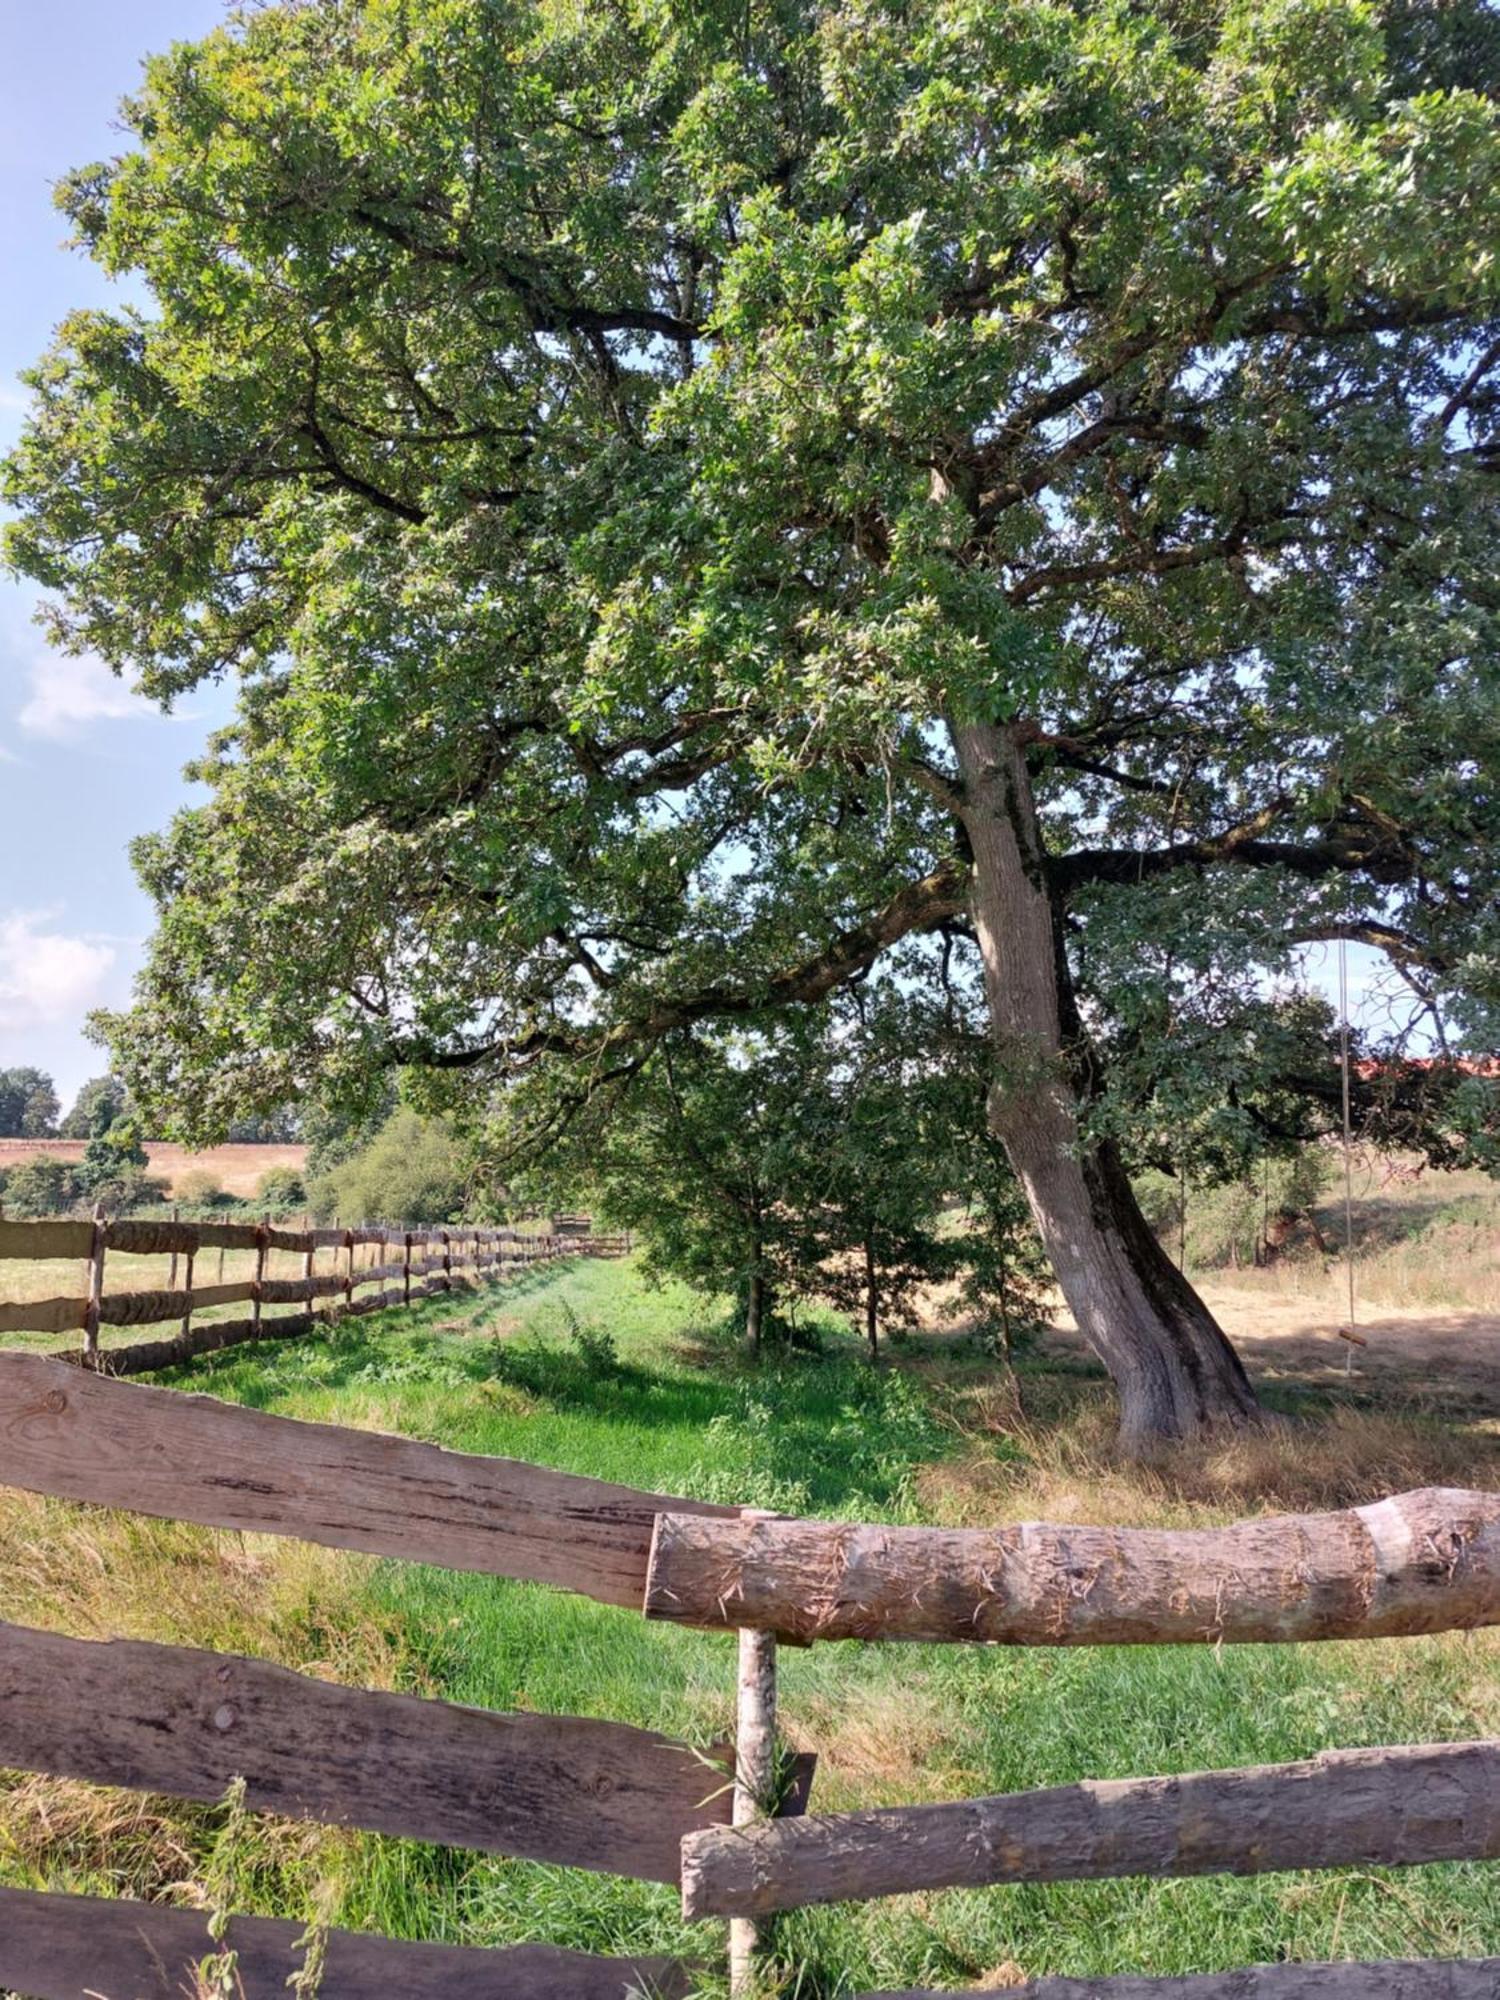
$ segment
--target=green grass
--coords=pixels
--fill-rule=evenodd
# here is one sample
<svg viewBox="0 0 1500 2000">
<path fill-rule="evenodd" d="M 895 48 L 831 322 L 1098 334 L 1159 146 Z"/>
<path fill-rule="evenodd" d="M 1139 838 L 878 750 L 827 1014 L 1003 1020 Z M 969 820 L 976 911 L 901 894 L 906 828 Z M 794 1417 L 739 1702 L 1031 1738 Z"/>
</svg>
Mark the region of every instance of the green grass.
<svg viewBox="0 0 1500 2000">
<path fill-rule="evenodd" d="M 912 1520 L 953 1505 L 951 1482 L 1002 1476 L 1024 1497 L 1034 1437 L 998 1428 L 966 1432 L 957 1416 L 994 1366 L 963 1351 L 908 1348 L 897 1367 L 871 1373 L 852 1342 L 825 1334 L 825 1351 L 749 1372 L 685 1291 L 648 1292 L 629 1266 L 584 1263 L 532 1273 L 499 1294 L 355 1322 L 330 1339 L 231 1352 L 176 1378 L 185 1386 L 288 1414 L 391 1428 L 469 1450 L 512 1455 L 634 1484 L 836 1515 Z M 1463 1637 L 1353 1647 L 1037 1651 L 837 1646 L 782 1653 L 783 1720 L 793 1742 L 823 1755 L 814 1801 L 825 1807 L 945 1798 L 1093 1778 L 1281 1760 L 1337 1746 L 1475 1736 L 1500 1726 L 1492 1641 Z M 468 1703 L 606 1716 L 709 1741 L 732 1722 L 733 1640 L 645 1624 L 637 1615 L 505 1581 L 309 1552 L 29 1503 L 32 1514 L 0 1525 L 0 1615 L 239 1647 Z M 958 1892 L 798 1913 L 779 1922 L 774 1947 L 786 1994 L 823 2000 L 882 1986 L 971 1984 L 1011 1964 L 1030 1974 L 1207 1970 L 1287 1957 L 1423 1956 L 1500 1950 L 1500 1876 L 1490 1867 L 1448 1866 L 1406 1871 Z M 590 1950 L 684 1950 L 722 1961 L 718 1928 L 683 1929 L 671 1890 L 386 1839 L 278 1827 L 256 1819 L 215 1841 L 223 1815 L 162 1805 L 145 1832 L 118 1824 L 76 1786 L 39 1794 L 33 1780 L 0 1794 L 0 1878 L 99 1891 L 208 1892 L 238 1907 L 417 1937 L 486 1944 L 537 1938 Z M 59 1544 L 45 1618 L 36 1612 L 38 1550 Z"/>
</svg>

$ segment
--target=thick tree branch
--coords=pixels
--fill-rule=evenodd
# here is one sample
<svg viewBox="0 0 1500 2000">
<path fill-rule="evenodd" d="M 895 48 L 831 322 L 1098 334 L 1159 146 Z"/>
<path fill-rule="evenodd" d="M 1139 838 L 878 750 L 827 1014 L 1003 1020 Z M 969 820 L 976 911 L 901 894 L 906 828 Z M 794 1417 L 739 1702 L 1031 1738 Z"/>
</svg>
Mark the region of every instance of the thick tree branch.
<svg viewBox="0 0 1500 2000">
<path fill-rule="evenodd" d="M 660 1040 L 665 1034 L 707 1018 L 750 1018 L 791 1004 L 813 1004 L 867 971 L 882 953 L 907 936 L 935 930 L 967 910 L 968 867 L 949 859 L 917 881 L 907 884 L 870 918 L 839 933 L 826 948 L 750 988 L 715 983 L 692 994 L 658 1002 L 641 1013 L 600 1028 L 548 1026 L 513 1039 L 486 1040 L 456 1048 L 433 1045 L 417 1037 L 396 1037 L 387 1048 L 387 1062 L 456 1071 L 485 1064 L 524 1063 L 548 1054 L 576 1057 L 600 1054 Z"/>
</svg>

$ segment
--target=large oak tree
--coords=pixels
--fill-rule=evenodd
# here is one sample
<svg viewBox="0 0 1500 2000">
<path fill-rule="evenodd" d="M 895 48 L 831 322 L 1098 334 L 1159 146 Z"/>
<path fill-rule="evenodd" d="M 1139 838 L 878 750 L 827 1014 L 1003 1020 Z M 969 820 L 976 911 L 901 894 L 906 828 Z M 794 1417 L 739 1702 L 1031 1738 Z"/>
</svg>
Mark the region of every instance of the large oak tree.
<svg viewBox="0 0 1500 2000">
<path fill-rule="evenodd" d="M 991 1111 L 1077 1320 L 1111 1370 L 1131 1439 L 1254 1418 L 1239 1360 L 1144 1226 L 1099 1100 L 1106 1044 L 1159 927 L 1275 969 L 1299 940 L 1345 934 L 1377 944 L 1441 994 L 1458 1033 L 1489 1036 L 1496 961 L 1495 429 L 1500 362 L 1500 24 L 1480 0 L 611 0 L 284 0 L 150 64 L 122 158 L 74 176 L 62 196 L 82 244 L 148 303 L 71 318 L 36 373 L 33 412 L 9 473 L 15 563 L 54 592 L 57 630 L 172 699 L 213 675 L 241 675 L 240 718 L 204 766 L 213 795 L 139 850 L 161 925 L 116 1057 L 141 1103 L 184 1107 L 197 1134 L 312 1086 L 354 1094 L 392 1064 L 459 1076 L 476 1090 L 543 1061 L 571 1065 L 583 1090 L 674 1027 L 818 1001 L 898 948 L 937 971 L 976 947 L 995 1051 Z"/>
</svg>

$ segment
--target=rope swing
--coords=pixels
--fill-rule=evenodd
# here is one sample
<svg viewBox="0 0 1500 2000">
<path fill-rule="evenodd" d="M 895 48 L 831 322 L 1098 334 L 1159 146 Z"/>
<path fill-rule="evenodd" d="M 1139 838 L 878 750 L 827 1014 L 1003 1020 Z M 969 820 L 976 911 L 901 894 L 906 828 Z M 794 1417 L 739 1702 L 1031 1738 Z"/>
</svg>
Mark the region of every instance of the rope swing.
<svg viewBox="0 0 1500 2000">
<path fill-rule="evenodd" d="M 1348 987 L 1347 938 L 1341 934 L 1338 941 L 1338 973 L 1342 1091 L 1342 1135 L 1344 1186 L 1344 1247 L 1347 1287 L 1348 1323 L 1337 1331 L 1348 1344 L 1345 1372 L 1347 1377 L 1352 1371 L 1354 1347 L 1367 1345 L 1358 1330 L 1357 1320 L 1352 1187 L 1352 1131 L 1350 1029 Z"/>
</svg>

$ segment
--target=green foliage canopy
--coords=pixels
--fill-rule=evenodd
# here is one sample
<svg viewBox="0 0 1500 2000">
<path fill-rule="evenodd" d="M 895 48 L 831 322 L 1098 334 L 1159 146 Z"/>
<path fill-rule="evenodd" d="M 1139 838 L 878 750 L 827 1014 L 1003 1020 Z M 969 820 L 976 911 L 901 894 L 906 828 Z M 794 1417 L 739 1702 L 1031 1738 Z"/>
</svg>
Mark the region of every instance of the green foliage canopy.
<svg viewBox="0 0 1500 2000">
<path fill-rule="evenodd" d="M 0 1137 L 43 1138 L 56 1135 L 60 1105 L 52 1078 L 35 1067 L 21 1066 L 0 1070 Z"/>
<path fill-rule="evenodd" d="M 1159 928 L 1176 924 L 1235 976 L 1283 968 L 1300 942 L 1346 932 L 1417 970 L 1459 1035 L 1496 1036 L 1500 831 L 1493 594 L 1500 25 L 1480 0 L 1107 0 L 1080 10 L 1038 0 L 574 6 L 562 0 L 339 0 L 254 8 L 150 64 L 122 157 L 73 176 L 62 198 L 82 245 L 109 271 L 145 280 L 146 306 L 73 315 L 33 377 L 34 409 L 8 472 L 12 561 L 51 590 L 61 642 L 95 649 L 165 701 L 227 671 L 242 676 L 240 716 L 200 769 L 213 795 L 137 850 L 161 923 L 135 1008 L 110 1028 L 132 1091 L 197 1139 L 319 1084 L 355 1102 L 395 1063 L 461 1086 L 551 1059 L 598 1076 L 646 1037 L 824 995 L 906 941 L 945 937 L 963 959 L 968 872 L 944 730 L 999 718 L 1024 739 L 1091 1018 L 1107 1025 L 1157 976 Z M 1225 879 L 1254 882 L 1222 925 L 1193 919 Z"/>
</svg>

